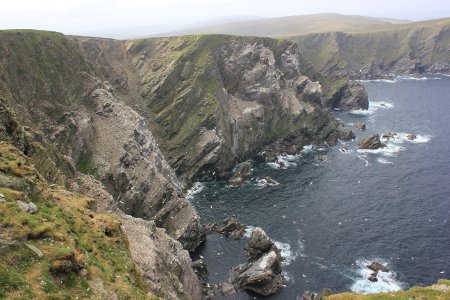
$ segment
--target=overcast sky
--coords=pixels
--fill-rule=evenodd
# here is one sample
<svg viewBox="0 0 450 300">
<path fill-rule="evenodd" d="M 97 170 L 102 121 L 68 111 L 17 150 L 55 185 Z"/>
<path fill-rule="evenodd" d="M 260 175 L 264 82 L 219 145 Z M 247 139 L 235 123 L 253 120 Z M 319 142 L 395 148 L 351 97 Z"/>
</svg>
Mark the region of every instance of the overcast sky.
<svg viewBox="0 0 450 300">
<path fill-rule="evenodd" d="M 232 16 L 250 16 L 273 17 L 333 12 L 349 14 L 417 20 L 436 18 L 450 17 L 450 0 L 375 0 L 371 1 L 357 0 L 229 0 L 76 0 L 3 0 L 0 4 L 0 28 L 27 28 L 51 30 L 67 33 L 80 33 L 99 32 L 104 29 L 146 27 L 150 34 L 160 32 L 178 29 L 189 24 L 204 20 Z"/>
</svg>

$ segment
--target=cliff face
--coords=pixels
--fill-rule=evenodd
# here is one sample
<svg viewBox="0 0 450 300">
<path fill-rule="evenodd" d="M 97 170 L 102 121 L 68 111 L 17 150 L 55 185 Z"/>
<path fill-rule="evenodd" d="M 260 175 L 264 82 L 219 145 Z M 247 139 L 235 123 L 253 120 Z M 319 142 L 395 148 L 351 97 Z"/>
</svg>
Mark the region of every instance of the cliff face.
<svg viewBox="0 0 450 300">
<path fill-rule="evenodd" d="M 305 137 L 303 131 L 311 131 L 310 136 L 302 141 L 296 140 L 297 149 L 306 143 L 314 141 L 335 141 L 337 136 L 336 125 L 332 116 L 323 106 L 324 99 L 319 82 L 313 81 L 305 75 L 310 69 L 310 65 L 303 62 L 294 43 L 264 38 L 237 38 L 225 36 L 191 36 L 186 37 L 133 41 L 129 43 L 129 52 L 138 71 L 141 85 L 143 101 L 154 117 L 154 132 L 160 142 L 162 150 L 171 165 L 182 178 L 210 179 L 220 177 L 237 162 L 246 159 L 264 146 L 277 142 L 284 142 L 295 137 Z"/>
<path fill-rule="evenodd" d="M 91 197 L 95 207 L 82 206 L 88 216 L 93 211 L 110 214 L 121 226 L 114 229 L 129 240 L 128 255 L 133 259 L 138 274 L 136 280 L 143 277 L 157 295 L 171 299 L 199 298 L 200 285 L 191 267 L 189 255 L 184 249 L 193 250 L 203 241 L 204 231 L 194 207 L 182 197 L 182 182 L 198 178 L 211 179 L 224 176 L 235 163 L 244 160 L 264 148 L 273 155 L 282 152 L 294 153 L 307 143 L 335 143 L 342 129 L 326 108 L 345 98 L 334 92 L 323 94 L 321 84 L 307 76 L 314 73 L 292 42 L 262 38 L 241 38 L 222 36 L 205 36 L 127 41 L 63 36 L 57 33 L 34 31 L 0 31 L 0 138 L 28 158 L 45 181 Z M 0 178 L 3 186 L 25 192 L 17 181 L 4 176 Z M 114 297 L 117 290 L 105 288 L 97 279 L 96 290 Z M 336 102 L 330 104 L 329 95 L 334 95 Z M 74 248 L 81 252 L 86 251 L 75 243 Z M 124 246 L 125 239 L 117 242 Z"/>
<path fill-rule="evenodd" d="M 313 64 L 317 71 L 330 76 L 342 76 L 346 75 L 352 78 L 374 78 L 392 74 L 418 74 L 438 72 L 450 73 L 450 54 L 448 47 L 450 43 L 450 22 L 448 18 L 441 21 L 418 23 L 409 26 L 403 25 L 398 29 L 388 29 L 363 33 L 321 33 L 292 37 L 297 43 L 301 52 Z"/>
</svg>

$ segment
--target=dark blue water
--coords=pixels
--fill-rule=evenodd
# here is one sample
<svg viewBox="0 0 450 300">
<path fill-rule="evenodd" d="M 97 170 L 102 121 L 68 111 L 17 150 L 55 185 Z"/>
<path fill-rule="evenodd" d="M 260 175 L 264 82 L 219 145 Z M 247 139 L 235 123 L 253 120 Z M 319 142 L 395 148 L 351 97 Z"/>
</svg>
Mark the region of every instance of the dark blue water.
<svg viewBox="0 0 450 300">
<path fill-rule="evenodd" d="M 264 163 L 254 163 L 254 176 L 270 176 L 281 184 L 273 187 L 263 187 L 252 181 L 239 188 L 231 188 L 222 183 L 207 183 L 200 193 L 193 195 L 192 201 L 198 209 L 204 222 L 221 222 L 225 216 L 235 215 L 245 224 L 261 227 L 285 248 L 284 254 L 288 259 L 284 268 L 288 279 L 288 287 L 269 299 L 294 299 L 305 290 L 317 291 L 327 287 L 336 292 L 353 291 L 366 293 L 402 289 L 415 285 L 428 285 L 450 275 L 450 77 L 436 76 L 427 80 L 401 80 L 394 82 L 364 82 L 371 102 L 368 113 L 336 112 L 336 116 L 349 126 L 356 121 L 365 122 L 367 131 L 357 132 L 357 140 L 370 133 L 398 132 L 400 136 L 384 150 L 363 152 L 357 151 L 357 141 L 341 143 L 336 147 L 309 147 L 297 156 L 282 158 L 293 163 L 286 169 L 278 169 Z M 210 235 L 201 253 L 208 262 L 211 283 L 227 279 L 229 267 L 245 261 L 243 254 L 244 239 L 240 241 L 226 240 L 217 235 Z M 392 271 L 373 284 L 365 279 L 368 274 L 363 265 L 375 259 L 383 261 Z M 414 133 L 419 137 L 414 143 L 404 137 L 408 133 Z M 328 161 L 317 161 L 317 154 L 326 154 Z M 253 295 L 241 293 L 239 299 L 253 299 Z M 345 146 L 351 151 L 344 153 L 339 150 Z"/>
</svg>

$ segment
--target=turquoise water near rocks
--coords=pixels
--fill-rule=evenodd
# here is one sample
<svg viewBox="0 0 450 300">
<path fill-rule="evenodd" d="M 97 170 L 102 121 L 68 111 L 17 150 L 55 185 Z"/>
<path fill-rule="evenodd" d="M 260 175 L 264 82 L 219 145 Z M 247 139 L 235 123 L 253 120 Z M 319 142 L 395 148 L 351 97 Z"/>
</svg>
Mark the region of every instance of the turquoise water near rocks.
<svg viewBox="0 0 450 300">
<path fill-rule="evenodd" d="M 340 142 L 335 148 L 324 145 L 307 147 L 296 156 L 281 156 L 285 166 L 253 161 L 253 177 L 268 176 L 278 181 L 280 185 L 268 187 L 254 179 L 239 187 L 230 187 L 222 182 L 199 184 L 195 193 L 188 196 L 197 208 L 204 222 L 221 222 L 226 216 L 235 215 L 245 224 L 262 227 L 278 244 L 286 258 L 284 269 L 288 282 L 287 287 L 269 299 L 294 299 L 306 290 L 318 291 L 323 288 L 331 288 L 334 292 L 352 291 L 366 293 L 404 289 L 414 285 L 429 285 L 441 278 L 450 278 L 450 77 L 436 75 L 418 80 L 404 77 L 394 81 L 373 81 L 363 82 L 369 95 L 370 105 L 368 112 L 334 112 L 349 128 L 357 121 L 366 123 L 367 129 L 362 131 L 352 128 L 358 136 L 356 141 Z M 198 254 L 205 257 L 210 271 L 209 282 L 214 283 L 228 278 L 228 271 L 231 266 L 244 262 L 243 249 L 245 238 L 238 241 L 225 239 L 213 233 Z M 384 141 L 389 147 L 380 150 L 364 151 L 357 150 L 357 142 L 369 133 L 398 132 L 396 140 Z M 381 275 L 379 282 L 373 284 L 367 280 L 368 272 L 364 265 L 378 259 L 390 268 L 391 272 Z M 233 299 L 254 299 L 254 295 L 240 293 Z M 405 136 L 410 133 L 417 134 L 417 140 L 409 141 Z M 318 160 L 316 155 L 326 155 L 326 161 Z"/>
</svg>

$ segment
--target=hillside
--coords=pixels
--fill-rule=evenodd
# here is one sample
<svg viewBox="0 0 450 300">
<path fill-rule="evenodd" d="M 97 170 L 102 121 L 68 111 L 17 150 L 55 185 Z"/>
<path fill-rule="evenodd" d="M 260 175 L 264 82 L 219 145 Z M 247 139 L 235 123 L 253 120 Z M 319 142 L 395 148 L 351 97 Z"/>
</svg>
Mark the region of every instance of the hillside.
<svg viewBox="0 0 450 300">
<path fill-rule="evenodd" d="M 225 34 L 245 36 L 285 37 L 315 33 L 330 32 L 358 32 L 377 31 L 397 26 L 401 24 L 409 24 L 409 21 L 390 19 L 384 19 L 362 16 L 353 16 L 330 13 L 322 14 L 293 16 L 274 18 L 268 18 L 256 20 L 230 22 L 223 24 L 210 24 L 162 34 L 158 36 L 176 36 L 194 34 Z"/>
<path fill-rule="evenodd" d="M 289 38 L 297 42 L 302 53 L 314 66 L 315 70 L 330 76 L 341 76 L 345 75 L 355 78 L 375 78 L 385 76 L 391 73 L 398 74 L 419 74 L 440 72 L 445 73 L 450 73 L 450 18 L 432 21 L 398 25 L 378 31 L 353 33 L 342 33 L 344 32 L 310 34 Z"/>
<path fill-rule="evenodd" d="M 450 54 L 449 50 L 450 40 L 450 18 L 416 22 L 334 14 L 319 14 L 314 15 L 283 17 L 231 23 L 214 26 L 198 27 L 182 31 L 166 33 L 166 35 L 180 35 L 197 33 L 214 33 L 255 36 L 283 37 L 294 41 L 298 44 L 300 53 L 313 65 L 315 71 L 328 76 L 335 77 L 349 76 L 356 79 L 385 77 L 394 74 L 419 74 L 440 72 L 445 73 L 450 73 Z"/>
</svg>

